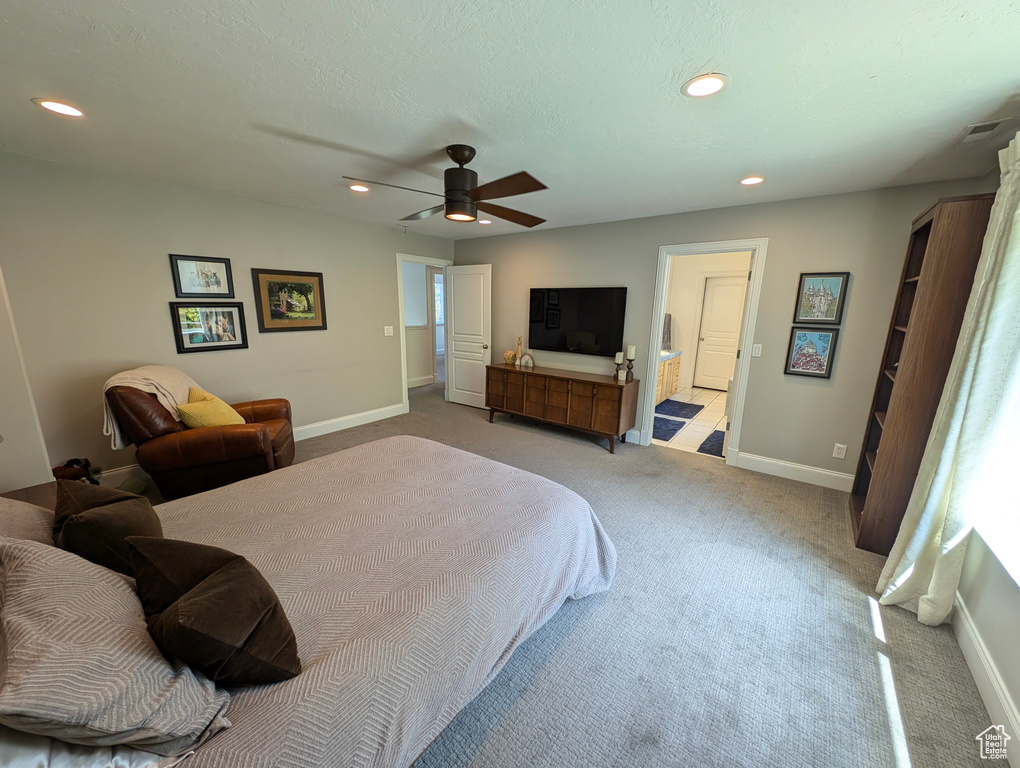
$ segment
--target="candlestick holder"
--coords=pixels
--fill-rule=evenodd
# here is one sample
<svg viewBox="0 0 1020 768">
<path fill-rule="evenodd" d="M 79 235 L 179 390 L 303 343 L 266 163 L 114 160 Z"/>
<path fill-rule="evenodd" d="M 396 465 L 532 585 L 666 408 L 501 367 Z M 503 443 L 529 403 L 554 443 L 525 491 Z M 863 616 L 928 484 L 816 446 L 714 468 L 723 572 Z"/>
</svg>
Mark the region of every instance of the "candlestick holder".
<svg viewBox="0 0 1020 768">
<path fill-rule="evenodd" d="M 617 378 L 619 378 L 618 373 L 622 370 L 623 366 L 623 362 L 615 363 L 616 369 Z"/>
<path fill-rule="evenodd" d="M 626 377 L 625 381 L 631 381 L 634 379 L 633 370 L 633 366 L 635 358 L 632 348 L 628 348 L 626 356 L 627 366 Z"/>
</svg>

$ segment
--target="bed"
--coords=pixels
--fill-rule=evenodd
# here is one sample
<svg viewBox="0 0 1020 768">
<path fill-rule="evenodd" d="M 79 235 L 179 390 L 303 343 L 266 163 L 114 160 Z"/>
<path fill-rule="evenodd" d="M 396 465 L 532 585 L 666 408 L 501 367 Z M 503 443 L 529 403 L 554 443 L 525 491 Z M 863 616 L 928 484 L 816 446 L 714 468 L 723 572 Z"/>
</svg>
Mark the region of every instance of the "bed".
<svg viewBox="0 0 1020 768">
<path fill-rule="evenodd" d="M 515 648 L 546 622 L 568 598 L 577 599 L 609 589 L 615 570 L 616 551 L 590 506 L 579 495 L 545 478 L 425 439 L 403 436 L 381 440 L 157 507 L 166 537 L 214 545 L 242 554 L 261 571 L 280 598 L 296 634 L 303 672 L 291 681 L 234 690 L 226 715 L 233 725 L 206 743 L 182 765 L 186 768 L 349 766 L 407 767 L 505 664 Z M 121 749 L 118 766 L 167 766 L 175 760 Z"/>
</svg>

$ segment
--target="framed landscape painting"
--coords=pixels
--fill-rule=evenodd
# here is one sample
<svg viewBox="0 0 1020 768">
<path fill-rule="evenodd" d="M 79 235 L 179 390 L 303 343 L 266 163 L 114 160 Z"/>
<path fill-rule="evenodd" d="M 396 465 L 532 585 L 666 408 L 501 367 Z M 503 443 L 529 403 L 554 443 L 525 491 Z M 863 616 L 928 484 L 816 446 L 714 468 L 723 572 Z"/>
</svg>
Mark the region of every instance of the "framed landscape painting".
<svg viewBox="0 0 1020 768">
<path fill-rule="evenodd" d="M 838 330 L 834 329 L 823 330 L 811 327 L 793 327 L 791 333 L 786 363 L 785 374 L 827 378 L 831 375 L 832 363 Z"/>
<path fill-rule="evenodd" d="M 252 269 L 259 333 L 316 330 L 327 330 L 323 288 L 323 273 L 278 270 Z"/>
<path fill-rule="evenodd" d="M 229 259 L 188 256 L 169 254 L 170 259 L 176 298 L 234 298 L 234 292 Z"/>
<path fill-rule="evenodd" d="M 802 273 L 800 277 L 793 323 L 803 323 L 837 325 L 841 322 L 847 285 L 851 273 L 842 272 L 838 273 Z"/>
<path fill-rule="evenodd" d="M 229 349 L 244 349 L 248 347 L 243 306 L 241 302 L 213 303 L 170 302 L 170 310 L 178 354 Z"/>
</svg>

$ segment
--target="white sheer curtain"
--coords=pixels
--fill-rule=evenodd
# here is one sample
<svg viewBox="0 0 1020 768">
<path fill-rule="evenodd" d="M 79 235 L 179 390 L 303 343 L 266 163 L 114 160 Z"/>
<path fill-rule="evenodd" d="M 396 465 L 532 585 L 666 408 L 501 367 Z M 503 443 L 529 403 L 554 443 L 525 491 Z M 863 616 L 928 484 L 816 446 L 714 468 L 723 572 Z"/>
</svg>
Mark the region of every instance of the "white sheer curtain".
<svg viewBox="0 0 1020 768">
<path fill-rule="evenodd" d="M 919 621 L 933 626 L 943 622 L 951 611 L 962 568 L 968 534 L 981 517 L 1016 520 L 1018 499 L 1016 478 L 1020 473 L 1020 456 L 1011 443 L 1020 437 L 1020 202 L 1020 133 L 1000 154 L 1001 185 L 997 193 L 955 355 L 904 520 L 877 587 L 883 604 L 898 604 L 917 612 Z M 1020 535 L 1013 544 L 1020 551 Z"/>
</svg>

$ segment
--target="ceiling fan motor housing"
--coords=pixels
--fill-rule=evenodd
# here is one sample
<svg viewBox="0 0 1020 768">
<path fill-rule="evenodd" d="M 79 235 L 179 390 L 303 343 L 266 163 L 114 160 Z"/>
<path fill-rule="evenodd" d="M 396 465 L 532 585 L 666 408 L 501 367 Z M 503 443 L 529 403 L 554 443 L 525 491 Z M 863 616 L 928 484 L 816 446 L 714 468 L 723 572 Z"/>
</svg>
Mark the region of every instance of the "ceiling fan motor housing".
<svg viewBox="0 0 1020 768">
<path fill-rule="evenodd" d="M 471 221 L 477 217 L 477 207 L 475 201 L 468 197 L 469 192 L 477 187 L 478 180 L 477 173 L 470 169 L 462 167 L 447 168 L 444 173 L 446 201 L 444 208 L 444 215 L 448 218 L 455 214 L 459 217 L 469 216 Z"/>
</svg>

